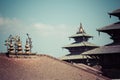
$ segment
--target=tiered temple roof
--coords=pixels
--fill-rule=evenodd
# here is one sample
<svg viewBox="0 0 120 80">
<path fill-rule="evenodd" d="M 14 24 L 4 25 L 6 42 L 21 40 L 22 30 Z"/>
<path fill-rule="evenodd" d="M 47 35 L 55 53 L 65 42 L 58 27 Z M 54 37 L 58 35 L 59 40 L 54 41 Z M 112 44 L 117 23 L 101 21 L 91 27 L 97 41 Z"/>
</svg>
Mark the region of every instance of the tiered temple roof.
<svg viewBox="0 0 120 80">
<path fill-rule="evenodd" d="M 117 23 L 114 23 L 110 25 L 97 29 L 97 31 L 107 33 L 112 37 L 110 38 L 114 41 L 112 42 L 114 43 L 108 44 L 105 46 L 104 46 L 90 50 L 90 51 L 83 52 L 82 54 L 84 55 L 84 54 L 88 55 L 101 54 L 109 54 L 116 53 L 120 53 L 120 35 L 119 37 L 120 33 L 120 22 L 115 22 Z M 90 42 L 88 45 L 88 42 L 84 42 L 84 41 L 80 43 L 76 43 L 76 42 L 71 44 L 71 45 L 64 46 L 66 47 L 64 48 L 72 47 L 87 46 L 94 46 L 96 45 L 92 45 Z M 81 30 L 80 34 L 76 34 L 70 37 L 70 38 L 74 38 L 84 36 L 91 38 L 92 36 L 89 35 L 85 33 L 84 29 L 82 32 Z M 120 18 L 120 9 L 116 9 L 118 10 L 114 10 L 113 12 L 109 13 L 110 17 L 112 15 L 117 17 Z M 74 56 L 69 57 L 73 59 L 73 57 L 76 58 L 77 54 L 76 56 L 72 55 Z M 82 58 L 82 56 L 78 56 L 81 58 Z M 82 29 L 84 28 L 79 27 Z M 80 31 L 80 29 L 78 30 Z M 64 56 L 63 58 L 65 58 Z M 68 56 L 67 58 L 69 58 Z"/>
<path fill-rule="evenodd" d="M 92 50 L 85 52 L 81 53 L 84 55 L 84 54 L 87 55 L 92 55 L 105 54 L 114 54 L 112 53 L 117 54 L 119 54 L 120 52 L 120 45 L 115 45 L 111 46 L 102 46 L 98 48 L 96 48 Z"/>
<path fill-rule="evenodd" d="M 68 49 L 68 48 L 81 47 L 86 47 L 86 51 L 87 49 L 87 47 L 99 47 L 97 46 L 96 45 L 89 42 L 88 43 L 88 39 L 94 37 L 87 34 L 86 33 L 83 28 L 81 23 L 80 26 L 79 31 L 75 34 L 69 37 L 70 38 L 72 38 L 76 41 L 74 43 L 67 45 L 62 48 L 64 48 Z"/>
<path fill-rule="evenodd" d="M 113 42 L 104 46 L 97 48 L 94 49 L 86 52 L 83 52 L 82 55 L 87 55 L 88 57 L 88 55 L 92 57 L 99 57 L 98 58 L 98 59 L 96 58 L 95 61 L 96 61 L 98 65 L 102 66 L 102 69 L 101 69 L 103 73 L 103 75 L 104 75 L 113 79 L 120 79 L 120 21 L 115 23 L 114 23 L 110 25 L 103 27 L 97 30 L 97 31 L 106 33 L 112 37 L 109 38 L 113 40 Z M 116 10 L 111 13 L 108 14 L 118 17 L 120 20 L 120 9 L 118 9 Z M 92 61 L 91 63 L 93 63 Z"/>
<path fill-rule="evenodd" d="M 86 55 L 91 54 L 91 55 L 94 54 L 105 54 L 116 53 L 120 53 L 120 35 L 119 37 L 120 31 L 120 22 L 117 23 L 115 23 L 111 25 L 103 27 L 103 28 L 98 29 L 98 31 L 103 32 L 110 34 L 111 38 L 112 40 L 113 38 L 113 42 L 106 45 L 107 46 L 102 46 L 102 47 L 91 50 L 87 52 L 81 54 L 88 54 Z"/>
<path fill-rule="evenodd" d="M 80 54 L 84 52 L 98 47 L 97 45 L 96 47 L 96 45 L 89 42 L 88 43 L 89 38 L 92 38 L 93 36 L 86 34 L 86 33 L 83 28 L 81 23 L 80 22 L 80 27 L 78 32 L 75 32 L 77 33 L 73 35 L 68 38 L 72 38 L 76 41 L 73 43 L 65 46 L 62 48 L 65 48 L 69 50 L 70 54 L 67 55 L 60 58 L 61 60 L 65 60 L 65 61 L 69 60 L 71 62 L 75 62 L 71 60 L 80 60 L 78 61 L 83 60 L 87 60 L 88 58 L 91 59 L 91 57 L 89 56 L 84 56 Z"/>
<path fill-rule="evenodd" d="M 77 47 L 98 47 L 96 45 L 89 42 L 84 41 L 80 43 L 76 43 L 76 42 L 66 46 L 64 46 L 64 48 L 68 48 Z"/>
<path fill-rule="evenodd" d="M 107 46 L 102 46 L 102 47 L 91 50 L 81 54 L 85 54 L 89 55 L 100 54 L 111 54 L 120 53 L 120 22 L 115 22 L 117 23 L 114 23 L 110 25 L 97 29 L 97 31 L 107 33 L 112 37 L 110 38 L 114 41 L 110 44 L 105 45 Z M 120 17 L 120 9 L 118 9 L 114 11 L 108 14 L 113 15 L 119 17 Z"/>
</svg>

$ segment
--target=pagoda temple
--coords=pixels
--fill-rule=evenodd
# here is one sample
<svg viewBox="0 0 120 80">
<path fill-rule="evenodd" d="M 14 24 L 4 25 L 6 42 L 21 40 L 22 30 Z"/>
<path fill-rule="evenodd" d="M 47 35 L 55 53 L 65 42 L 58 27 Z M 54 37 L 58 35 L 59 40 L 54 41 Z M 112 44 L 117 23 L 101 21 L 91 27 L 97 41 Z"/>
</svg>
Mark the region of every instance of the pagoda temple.
<svg viewBox="0 0 120 80">
<path fill-rule="evenodd" d="M 67 55 L 60 58 L 62 60 L 73 63 L 73 62 L 76 63 L 82 63 L 87 64 L 88 62 L 87 63 L 88 58 L 91 59 L 91 57 L 89 56 L 84 56 L 80 54 L 84 52 L 98 47 L 97 45 L 96 47 L 96 45 L 89 42 L 88 43 L 89 38 L 93 38 L 94 37 L 87 34 L 86 33 L 83 28 L 81 22 L 80 25 L 78 32 L 75 32 L 77 33 L 73 35 L 68 38 L 72 38 L 76 41 L 73 43 L 63 47 L 64 48 L 69 50 L 70 54 Z"/>
<path fill-rule="evenodd" d="M 99 66 L 100 65 L 102 68 L 103 75 L 113 79 L 120 79 L 120 21 L 112 24 L 99 29 L 97 31 L 101 32 L 106 33 L 112 37 L 109 38 L 113 40 L 113 42 L 111 43 L 106 45 L 92 50 L 82 53 L 84 55 L 88 55 L 95 58 L 95 57 L 99 57 L 97 58 L 96 59 L 96 60 Z M 109 17 L 114 16 L 115 16 L 119 18 L 120 20 L 120 9 L 118 9 L 114 11 L 108 14 L 111 16 Z"/>
</svg>

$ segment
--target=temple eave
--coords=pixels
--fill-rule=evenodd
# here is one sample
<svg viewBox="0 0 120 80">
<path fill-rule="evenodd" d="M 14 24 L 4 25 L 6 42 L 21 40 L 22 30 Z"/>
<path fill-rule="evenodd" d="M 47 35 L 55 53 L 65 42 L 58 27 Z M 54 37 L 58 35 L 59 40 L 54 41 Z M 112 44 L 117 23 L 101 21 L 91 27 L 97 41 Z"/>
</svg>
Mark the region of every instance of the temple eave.
<svg viewBox="0 0 120 80">
<path fill-rule="evenodd" d="M 120 18 L 120 9 L 118 9 L 113 11 L 109 13 L 107 13 L 111 16 L 112 15 Z"/>
<path fill-rule="evenodd" d="M 82 42 L 80 43 L 75 43 L 62 47 L 64 48 L 68 48 L 81 47 L 100 47 L 96 45 L 89 42 Z"/>
<path fill-rule="evenodd" d="M 102 54 L 113 54 L 117 53 L 115 54 L 120 53 L 120 45 L 116 45 L 114 46 L 104 46 L 97 48 L 94 49 L 83 53 L 81 54 L 85 55 L 83 54 L 88 55 L 94 55 L 97 54 L 95 55 Z"/>
<path fill-rule="evenodd" d="M 86 37 L 89 38 L 94 37 L 87 34 L 76 34 L 69 37 L 70 38 L 82 37 Z"/>
<path fill-rule="evenodd" d="M 107 26 L 105 26 L 101 28 L 97 29 L 97 31 L 103 32 L 116 30 L 120 30 L 120 22 L 116 22 L 116 23 L 111 24 Z"/>
<path fill-rule="evenodd" d="M 90 59 L 91 58 L 92 60 L 92 57 L 89 56 L 80 55 L 70 55 L 68 56 L 64 56 L 59 59 L 64 60 L 69 60 L 82 59 L 88 59 L 88 56 L 89 58 Z"/>
</svg>

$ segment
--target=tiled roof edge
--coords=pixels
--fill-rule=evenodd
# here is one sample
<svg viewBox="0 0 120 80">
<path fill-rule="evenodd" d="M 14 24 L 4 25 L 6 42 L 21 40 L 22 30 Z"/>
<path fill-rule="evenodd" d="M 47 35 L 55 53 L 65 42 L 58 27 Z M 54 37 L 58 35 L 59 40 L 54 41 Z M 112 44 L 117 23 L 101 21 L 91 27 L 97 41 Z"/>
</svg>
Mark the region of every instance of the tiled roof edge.
<svg viewBox="0 0 120 80">
<path fill-rule="evenodd" d="M 58 61 L 71 66 L 85 71 L 89 73 L 91 73 L 99 77 L 101 77 L 107 80 L 111 80 L 110 79 L 101 75 L 99 75 L 93 72 L 94 71 L 89 71 L 82 68 L 76 66 L 72 64 L 61 60 L 51 56 L 44 54 L 36 54 L 39 56 L 45 56 Z"/>
</svg>

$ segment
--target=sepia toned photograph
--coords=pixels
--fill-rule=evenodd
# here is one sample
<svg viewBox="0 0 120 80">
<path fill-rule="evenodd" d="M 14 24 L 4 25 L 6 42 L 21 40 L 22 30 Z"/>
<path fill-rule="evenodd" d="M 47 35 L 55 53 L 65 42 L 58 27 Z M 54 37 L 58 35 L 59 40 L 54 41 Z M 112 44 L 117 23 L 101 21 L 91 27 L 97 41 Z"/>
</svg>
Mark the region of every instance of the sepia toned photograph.
<svg viewBox="0 0 120 80">
<path fill-rule="evenodd" d="M 120 0 L 0 0 L 0 80 L 120 80 Z"/>
</svg>

